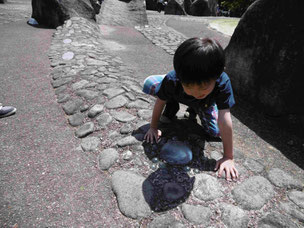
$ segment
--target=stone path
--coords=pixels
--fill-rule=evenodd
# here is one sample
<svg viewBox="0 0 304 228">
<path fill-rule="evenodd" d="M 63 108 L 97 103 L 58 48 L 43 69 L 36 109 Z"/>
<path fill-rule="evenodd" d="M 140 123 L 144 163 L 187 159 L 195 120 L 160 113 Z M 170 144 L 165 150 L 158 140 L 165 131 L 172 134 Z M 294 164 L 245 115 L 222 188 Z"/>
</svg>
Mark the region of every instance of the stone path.
<svg viewBox="0 0 304 228">
<path fill-rule="evenodd" d="M 142 93 L 140 83 L 133 76 L 132 66 L 126 66 L 121 59 L 106 52 L 102 45 L 99 27 L 81 18 L 72 18 L 56 30 L 49 55 L 53 69 L 51 76 L 57 99 L 65 112 L 69 123 L 75 130 L 75 136 L 79 138 L 80 146 L 84 153 L 89 153 L 94 155 L 100 171 L 109 173 L 112 177 L 112 188 L 121 214 L 117 217 L 127 217 L 140 227 L 262 227 L 302 227 L 304 220 L 304 207 L 303 182 L 297 179 L 291 174 L 281 168 L 271 167 L 266 167 L 262 157 L 249 157 L 239 148 L 235 148 L 235 160 L 241 175 L 237 182 L 226 182 L 223 178 L 218 179 L 213 171 L 202 171 L 198 168 L 190 168 L 186 174 L 194 180 L 191 193 L 184 202 L 164 213 L 152 212 L 149 198 L 153 196 L 153 187 L 147 179 L 162 182 L 165 186 L 170 183 L 172 177 L 163 180 L 161 175 L 154 179 L 156 173 L 167 172 L 168 166 L 156 159 L 148 158 L 152 151 L 156 152 L 160 149 L 156 146 L 149 147 L 142 142 L 145 131 L 147 130 L 154 99 Z M 160 17 L 154 17 L 148 26 L 135 27 L 146 37 L 172 55 L 178 44 L 183 41 L 186 37 L 169 28 L 164 29 L 164 20 Z M 204 144 L 200 135 L 195 132 L 183 140 L 196 142 L 195 147 L 201 145 L 204 149 L 206 159 L 220 159 L 222 148 L 221 143 L 211 142 Z M 177 129 L 187 132 L 194 129 L 190 125 L 189 129 L 178 122 Z M 166 140 L 176 140 L 181 138 L 168 133 Z M 177 179 L 186 173 L 181 171 L 177 171 Z"/>
</svg>

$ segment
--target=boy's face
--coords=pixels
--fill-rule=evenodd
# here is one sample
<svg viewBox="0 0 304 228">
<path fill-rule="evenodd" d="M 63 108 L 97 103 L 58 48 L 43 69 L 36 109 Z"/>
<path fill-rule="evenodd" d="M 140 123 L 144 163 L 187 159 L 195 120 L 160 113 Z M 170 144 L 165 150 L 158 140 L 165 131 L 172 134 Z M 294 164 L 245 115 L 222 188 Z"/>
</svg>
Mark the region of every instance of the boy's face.
<svg viewBox="0 0 304 228">
<path fill-rule="evenodd" d="M 197 99 L 203 99 L 209 95 L 213 90 L 215 86 L 216 81 L 214 80 L 212 80 L 206 83 L 196 84 L 182 84 L 184 91 L 186 94 L 194 97 Z"/>
</svg>

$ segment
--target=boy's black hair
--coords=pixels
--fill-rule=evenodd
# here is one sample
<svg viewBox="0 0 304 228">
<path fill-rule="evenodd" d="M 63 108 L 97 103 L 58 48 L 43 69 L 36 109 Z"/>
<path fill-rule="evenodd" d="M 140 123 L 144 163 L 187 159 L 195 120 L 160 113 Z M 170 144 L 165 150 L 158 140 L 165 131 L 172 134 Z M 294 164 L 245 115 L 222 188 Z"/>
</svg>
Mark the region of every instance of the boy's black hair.
<svg viewBox="0 0 304 228">
<path fill-rule="evenodd" d="M 183 84 L 200 84 L 204 82 L 208 82 L 211 80 L 216 80 L 220 76 L 224 69 L 225 63 L 225 57 L 223 49 L 220 44 L 216 41 L 209 38 L 203 38 L 205 39 L 194 37 L 196 38 L 191 38 L 183 42 L 177 49 L 175 53 L 173 62 L 177 77 Z"/>
</svg>

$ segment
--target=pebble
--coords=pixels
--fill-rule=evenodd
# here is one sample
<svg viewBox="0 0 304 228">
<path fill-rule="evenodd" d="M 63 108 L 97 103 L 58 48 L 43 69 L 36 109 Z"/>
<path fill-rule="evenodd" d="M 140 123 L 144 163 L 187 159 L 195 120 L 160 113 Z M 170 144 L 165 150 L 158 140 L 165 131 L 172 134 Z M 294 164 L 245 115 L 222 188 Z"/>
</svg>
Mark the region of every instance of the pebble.
<svg viewBox="0 0 304 228">
<path fill-rule="evenodd" d="M 83 139 L 82 138 L 81 146 L 84 151 L 96 151 L 100 145 L 101 143 L 100 139 L 96 137 L 87 137 Z"/>
<path fill-rule="evenodd" d="M 80 125 L 83 124 L 84 118 L 85 120 L 85 115 L 81 113 L 76 113 L 74 114 L 70 116 L 69 116 L 68 120 L 71 126 L 75 127 Z"/>
<path fill-rule="evenodd" d="M 105 104 L 106 108 L 111 109 L 115 109 L 125 106 L 128 102 L 128 101 L 123 95 L 119 95 L 119 96 L 113 98 L 107 102 Z"/>
<path fill-rule="evenodd" d="M 88 117 L 93 118 L 97 116 L 97 115 L 103 111 L 104 107 L 102 104 L 96 104 L 89 110 Z"/>
<path fill-rule="evenodd" d="M 103 91 L 104 96 L 105 95 L 110 99 L 119 95 L 125 92 L 125 90 L 121 88 L 110 88 Z"/>
<path fill-rule="evenodd" d="M 88 122 L 84 124 L 79 128 L 77 130 L 75 133 L 75 135 L 79 138 L 85 137 L 86 136 L 92 133 L 93 133 L 94 129 L 94 123 L 90 122 Z"/>
<path fill-rule="evenodd" d="M 117 142 L 117 144 L 119 147 L 123 147 L 133 145 L 139 143 L 139 142 L 135 137 L 131 136 L 126 136 L 128 137 L 123 138 Z"/>
<path fill-rule="evenodd" d="M 111 148 L 107 149 L 106 149 L 102 151 L 101 151 L 98 157 L 98 163 L 99 169 L 104 170 L 108 170 L 112 165 L 116 163 L 116 162 L 119 158 L 119 154 L 118 153 L 115 149 Z"/>
<path fill-rule="evenodd" d="M 71 115 L 77 112 L 83 104 L 83 101 L 80 99 L 77 99 L 69 101 L 62 106 L 63 108 L 63 109 L 67 115 Z"/>
<path fill-rule="evenodd" d="M 120 111 L 122 112 L 114 112 L 112 115 L 115 119 L 119 121 L 124 123 L 129 122 L 135 119 L 137 117 L 133 115 L 128 113 L 129 112 L 124 111 Z"/>
<path fill-rule="evenodd" d="M 112 117 L 109 113 L 102 113 L 104 114 L 100 114 L 97 118 L 98 124 L 101 128 L 105 128 L 108 124 L 112 122 L 113 118 Z"/>
<path fill-rule="evenodd" d="M 74 58 L 74 53 L 72 52 L 67 52 L 63 54 L 62 57 L 63 60 L 70 60 Z"/>
</svg>

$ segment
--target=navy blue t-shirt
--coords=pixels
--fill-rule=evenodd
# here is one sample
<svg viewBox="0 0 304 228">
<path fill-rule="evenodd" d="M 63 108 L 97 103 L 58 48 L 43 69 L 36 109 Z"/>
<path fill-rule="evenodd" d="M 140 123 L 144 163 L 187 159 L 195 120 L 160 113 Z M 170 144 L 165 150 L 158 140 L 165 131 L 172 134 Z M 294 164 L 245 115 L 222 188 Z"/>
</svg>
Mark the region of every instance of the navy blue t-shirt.
<svg viewBox="0 0 304 228">
<path fill-rule="evenodd" d="M 163 80 L 159 89 L 156 93 L 156 96 L 162 100 L 171 101 L 175 101 L 186 105 L 195 109 L 195 110 L 202 109 L 206 109 L 215 103 L 219 110 L 226 109 L 230 109 L 235 103 L 233 92 L 230 80 L 227 74 L 224 71 L 217 80 L 215 86 L 213 90 L 206 98 L 202 99 L 197 99 L 194 97 L 186 94 L 183 89 L 182 85 L 180 81 L 176 76 L 175 71 L 170 71 Z"/>
</svg>

